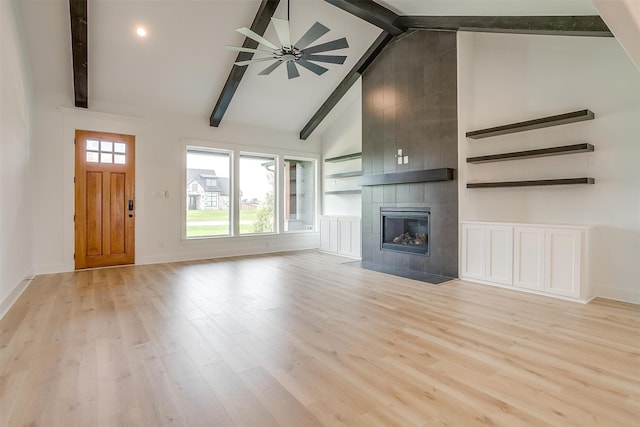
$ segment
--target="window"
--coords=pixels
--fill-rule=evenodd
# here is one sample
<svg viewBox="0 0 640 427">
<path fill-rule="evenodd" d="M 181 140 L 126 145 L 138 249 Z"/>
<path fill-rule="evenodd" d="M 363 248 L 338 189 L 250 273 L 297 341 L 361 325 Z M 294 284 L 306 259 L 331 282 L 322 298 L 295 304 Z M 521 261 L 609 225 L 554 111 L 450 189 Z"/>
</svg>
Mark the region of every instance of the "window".
<svg viewBox="0 0 640 427">
<path fill-rule="evenodd" d="M 275 203 L 274 199 L 275 191 L 275 173 L 276 161 L 275 156 L 246 154 L 240 154 L 239 165 L 240 209 L 239 214 L 240 234 L 270 233 L 275 232 Z"/>
<path fill-rule="evenodd" d="M 90 163 L 100 163 L 124 165 L 126 162 L 126 144 L 122 142 L 102 141 L 94 140 L 86 140 L 86 161 Z"/>
<path fill-rule="evenodd" d="M 187 148 L 186 184 L 187 189 L 186 212 L 186 236 L 190 237 L 231 236 L 231 213 L 229 208 L 230 186 L 231 155 L 228 151 Z M 219 191 L 213 192 L 198 193 L 199 187 L 206 187 L 208 179 L 215 179 Z"/>
<path fill-rule="evenodd" d="M 311 160 L 297 160 L 285 158 L 284 165 L 284 225 L 285 231 L 314 231 L 315 206 L 314 178 L 315 174 L 314 162 Z"/>
<path fill-rule="evenodd" d="M 189 146 L 186 151 L 185 216 L 185 238 L 199 238 L 223 236 L 244 236 L 296 232 L 315 232 L 317 211 L 317 159 L 299 158 L 266 153 L 258 153 Z"/>
<path fill-rule="evenodd" d="M 214 208 L 218 207 L 218 193 L 216 192 L 207 192 L 205 195 L 205 206 L 208 208 Z"/>
</svg>

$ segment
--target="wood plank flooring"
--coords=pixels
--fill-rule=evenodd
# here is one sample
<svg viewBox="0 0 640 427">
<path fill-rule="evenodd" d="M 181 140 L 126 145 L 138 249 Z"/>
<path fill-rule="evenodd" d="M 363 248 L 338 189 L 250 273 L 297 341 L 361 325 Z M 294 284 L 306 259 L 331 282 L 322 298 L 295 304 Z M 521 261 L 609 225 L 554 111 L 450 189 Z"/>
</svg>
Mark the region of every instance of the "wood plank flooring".
<svg viewBox="0 0 640 427">
<path fill-rule="evenodd" d="M 220 260 L 109 268 L 37 277 L 0 323 L 0 426 L 555 426 L 640 426 L 640 307 L 599 299 L 585 305 L 458 281 L 436 286 L 342 265 L 345 259 L 311 251 Z"/>
</svg>

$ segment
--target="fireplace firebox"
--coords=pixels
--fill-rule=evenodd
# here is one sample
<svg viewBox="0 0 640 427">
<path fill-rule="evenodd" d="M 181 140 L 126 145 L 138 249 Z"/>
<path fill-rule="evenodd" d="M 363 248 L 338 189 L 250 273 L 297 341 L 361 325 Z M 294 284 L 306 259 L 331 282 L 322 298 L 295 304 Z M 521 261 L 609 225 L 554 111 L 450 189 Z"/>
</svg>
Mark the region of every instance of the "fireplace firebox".
<svg viewBox="0 0 640 427">
<path fill-rule="evenodd" d="M 403 208 L 380 208 L 381 222 L 381 250 L 389 250 L 429 256 L 430 241 L 429 237 L 430 223 L 430 209 L 421 207 L 419 208 Z"/>
</svg>

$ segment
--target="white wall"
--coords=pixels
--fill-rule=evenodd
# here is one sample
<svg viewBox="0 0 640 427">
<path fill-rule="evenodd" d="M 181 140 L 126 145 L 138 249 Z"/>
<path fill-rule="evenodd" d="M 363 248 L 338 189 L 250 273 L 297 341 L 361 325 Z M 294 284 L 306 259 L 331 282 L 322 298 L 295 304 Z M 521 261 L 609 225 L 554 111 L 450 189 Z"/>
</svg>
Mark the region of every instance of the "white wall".
<svg viewBox="0 0 640 427">
<path fill-rule="evenodd" d="M 458 33 L 459 75 L 459 172 L 460 220 L 597 225 L 591 262 L 593 282 L 598 296 L 640 303 L 640 143 L 640 73 L 614 38 L 567 37 Z M 465 139 L 466 131 L 585 109 L 595 112 L 596 120 L 478 140 Z M 595 146 L 595 152 L 591 153 L 472 165 L 466 164 L 466 157 L 572 144 L 588 141 Z M 468 181 L 500 181 L 587 176 L 595 178 L 595 185 L 485 189 L 466 189 Z"/>
<path fill-rule="evenodd" d="M 2 0 L 0 4 L 0 167 L 0 318 L 24 289 L 33 272 L 31 234 L 31 192 L 34 182 L 31 177 L 31 78 L 19 28 L 17 16 L 14 10 L 15 3 Z"/>
<path fill-rule="evenodd" d="M 327 123 L 323 128 L 318 130 L 322 135 L 322 155 L 323 159 L 362 151 L 362 93 L 361 80 L 358 80 L 333 110 L 330 116 L 325 119 Z M 323 206 L 322 211 L 323 215 L 361 216 L 361 194 L 347 194 L 345 195 L 322 195 Z M 362 169 L 361 160 L 350 160 L 345 162 L 333 163 L 322 163 L 322 175 L 345 172 Z M 337 190 L 358 188 L 358 176 L 338 179 L 323 179 L 323 192 Z"/>
<path fill-rule="evenodd" d="M 182 239 L 185 203 L 185 149 L 187 145 L 196 145 L 293 155 L 320 159 L 320 139 L 298 140 L 297 135 L 225 122 L 218 128 L 210 128 L 207 117 L 188 117 L 156 111 L 140 110 L 130 107 L 92 103 L 89 110 L 69 108 L 70 98 L 39 93 L 36 100 L 34 137 L 36 170 L 35 181 L 42 183 L 36 189 L 36 200 L 48 208 L 36 212 L 34 223 L 35 233 L 35 263 L 38 274 L 73 270 L 74 231 L 73 226 L 74 195 L 73 191 L 74 157 L 73 137 L 76 129 L 83 129 L 136 135 L 136 264 L 211 258 L 298 249 L 315 248 L 319 246 L 319 233 L 294 233 L 278 235 L 192 240 Z M 151 192 L 168 191 L 169 198 L 154 198 Z"/>
<path fill-rule="evenodd" d="M 602 18 L 633 61 L 640 71 L 640 41 L 640 3 L 636 0 L 592 0 L 593 5 L 595 6 Z"/>
</svg>

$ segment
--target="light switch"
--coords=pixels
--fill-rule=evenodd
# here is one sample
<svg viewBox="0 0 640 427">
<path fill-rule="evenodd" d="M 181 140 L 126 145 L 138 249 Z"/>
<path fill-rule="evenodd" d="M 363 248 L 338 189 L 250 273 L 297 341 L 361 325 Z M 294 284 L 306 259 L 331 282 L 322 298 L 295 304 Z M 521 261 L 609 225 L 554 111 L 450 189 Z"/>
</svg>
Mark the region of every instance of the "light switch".
<svg viewBox="0 0 640 427">
<path fill-rule="evenodd" d="M 404 164 L 408 164 L 409 162 L 409 156 L 407 155 L 403 157 L 403 160 Z"/>
</svg>

